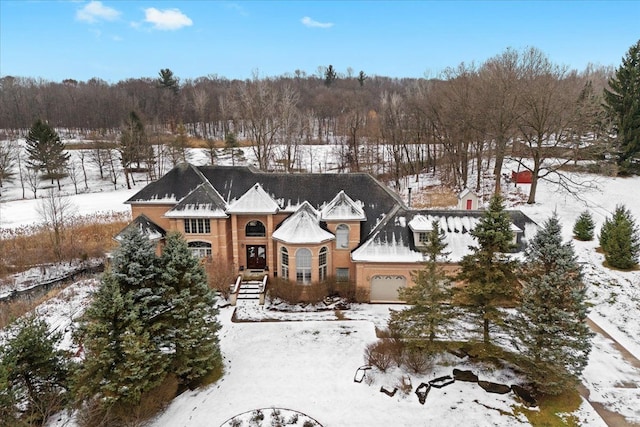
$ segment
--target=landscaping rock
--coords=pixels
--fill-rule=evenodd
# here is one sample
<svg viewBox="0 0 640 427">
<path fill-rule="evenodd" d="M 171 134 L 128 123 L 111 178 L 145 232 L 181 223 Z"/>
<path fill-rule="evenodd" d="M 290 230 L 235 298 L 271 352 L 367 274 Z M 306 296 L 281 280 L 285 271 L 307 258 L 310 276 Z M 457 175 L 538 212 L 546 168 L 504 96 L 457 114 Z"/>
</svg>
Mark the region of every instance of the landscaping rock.
<svg viewBox="0 0 640 427">
<path fill-rule="evenodd" d="M 430 384 L 422 383 L 416 388 L 415 393 L 418 397 L 420 404 L 424 405 L 425 402 L 431 388 Z"/>
<path fill-rule="evenodd" d="M 435 388 L 439 389 L 451 384 L 455 382 L 455 379 L 448 375 L 446 376 L 439 377 L 429 381 L 429 385 Z"/>
<path fill-rule="evenodd" d="M 506 385 L 485 381 L 478 381 L 478 384 L 486 391 L 490 393 L 503 394 L 509 393 L 511 391 L 511 387 Z"/>
<path fill-rule="evenodd" d="M 381 386 L 380 391 L 381 392 L 391 397 L 393 397 L 397 391 L 397 388 L 393 388 L 393 390 L 391 391 L 387 389 L 383 386 Z"/>
<path fill-rule="evenodd" d="M 471 371 L 469 370 L 465 370 L 453 369 L 453 375 L 455 380 L 457 381 L 472 382 L 477 383 L 478 381 L 478 376 Z"/>
<path fill-rule="evenodd" d="M 537 407 L 537 402 L 529 390 L 521 386 L 515 384 L 511 386 L 511 389 L 514 393 L 526 406 L 531 407 Z"/>
<path fill-rule="evenodd" d="M 468 355 L 464 350 L 460 349 L 448 349 L 450 350 L 446 350 L 451 354 L 452 354 L 457 357 L 462 359 L 463 358 L 467 357 Z"/>
<path fill-rule="evenodd" d="M 366 371 L 372 369 L 372 367 L 367 365 L 358 368 L 354 376 L 354 382 L 361 383 L 364 379 L 366 376 Z"/>
</svg>

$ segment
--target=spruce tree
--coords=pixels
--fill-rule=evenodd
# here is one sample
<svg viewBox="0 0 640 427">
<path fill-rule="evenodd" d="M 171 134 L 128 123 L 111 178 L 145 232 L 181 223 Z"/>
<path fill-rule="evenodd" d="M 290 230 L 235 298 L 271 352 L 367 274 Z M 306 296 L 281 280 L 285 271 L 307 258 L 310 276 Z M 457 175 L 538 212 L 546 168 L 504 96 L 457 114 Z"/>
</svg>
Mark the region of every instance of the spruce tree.
<svg viewBox="0 0 640 427">
<path fill-rule="evenodd" d="M 617 140 L 619 148 L 618 161 L 621 173 L 637 172 L 637 166 L 633 161 L 640 153 L 640 40 L 630 48 L 619 67 L 609 81 L 609 89 L 604 89 L 604 99 L 609 115 L 613 120 L 615 129 L 617 133 Z"/>
<path fill-rule="evenodd" d="M 35 316 L 26 316 L 18 320 L 10 328 L 10 337 L 0 351 L 0 384 L 7 388 L 0 387 L 0 413 L 9 414 L 7 419 L 16 418 L 15 414 L 21 412 L 20 421 L 28 425 L 42 425 L 49 417 L 63 408 L 68 398 L 69 383 L 68 378 L 71 367 L 68 355 L 58 349 L 61 338 L 61 333 L 52 333 L 45 321 Z"/>
<path fill-rule="evenodd" d="M 532 240 L 526 251 L 526 260 L 522 273 L 523 286 L 519 311 L 513 323 L 514 344 L 524 358 L 522 368 L 537 391 L 546 394 L 557 394 L 576 385 L 579 381 L 579 377 L 587 363 L 591 346 L 590 339 L 592 335 L 586 323 L 587 310 L 585 293 L 586 288 L 582 279 L 582 273 L 571 243 L 562 244 L 561 228 L 557 215 L 554 214 Z"/>
<path fill-rule="evenodd" d="M 141 395 L 150 390 L 164 378 L 168 362 L 151 341 L 148 332 L 144 328 L 143 323 L 138 316 L 139 312 L 135 305 L 132 292 L 122 292 L 121 286 L 114 274 L 108 272 L 103 275 L 101 285 L 95 295 L 91 304 L 82 317 L 80 327 L 75 337 L 84 349 L 85 358 L 75 378 L 76 396 L 81 400 L 96 399 L 104 411 L 114 405 L 138 405 Z"/>
<path fill-rule="evenodd" d="M 485 211 L 478 224 L 470 233 L 478 241 L 478 246 L 470 246 L 471 253 L 463 257 L 460 264 L 461 268 L 458 278 L 466 284 L 462 292 L 468 303 L 477 311 L 482 323 L 483 343 L 490 344 L 490 324 L 502 320 L 498 308 L 499 304 L 513 297 L 515 278 L 514 272 L 516 264 L 507 254 L 512 248 L 514 235 L 511 229 L 511 220 L 509 215 L 504 209 L 501 195 L 494 195 L 490 201 L 489 209 Z"/>
<path fill-rule="evenodd" d="M 591 215 L 588 211 L 583 211 L 577 219 L 574 225 L 573 229 L 573 233 L 574 237 L 578 240 L 585 241 L 589 241 L 593 240 L 594 235 L 594 231 L 595 225 Z"/>
<path fill-rule="evenodd" d="M 600 245 L 605 255 L 605 259 L 609 266 L 622 269 L 631 269 L 637 264 L 640 251 L 640 240 L 634 218 L 629 211 L 622 205 L 618 205 L 614 213 L 611 218 L 607 218 L 602 226 L 599 238 Z"/>
<path fill-rule="evenodd" d="M 57 133 L 46 123 L 38 119 L 30 129 L 26 139 L 26 149 L 28 156 L 28 166 L 33 169 L 44 172 L 43 178 L 51 180 L 52 185 L 56 179 L 60 190 L 60 178 L 64 177 L 70 154 L 65 153 L 65 146 L 61 141 Z"/>
<path fill-rule="evenodd" d="M 217 333 L 219 325 L 216 319 L 218 311 L 215 305 L 215 294 L 208 286 L 204 269 L 199 260 L 193 256 L 181 234 L 172 232 L 167 237 L 160 260 L 162 271 L 159 282 L 167 291 L 166 299 L 168 310 L 160 316 L 160 330 L 168 348 L 172 350 L 171 369 L 181 380 L 185 384 L 191 385 L 195 384 L 211 371 L 221 368 L 221 357 L 219 349 Z"/>
<path fill-rule="evenodd" d="M 437 263 L 438 258 L 446 258 L 444 234 L 436 220 L 432 224 L 432 229 L 429 233 L 425 251 L 427 259 L 424 269 L 411 273 L 415 284 L 413 287 L 400 288 L 399 297 L 411 306 L 403 310 L 392 312 L 389 324 L 390 329 L 404 337 L 415 338 L 427 338 L 432 344 L 437 336 L 447 333 L 452 322 L 452 310 L 449 304 L 451 296 L 451 280 Z"/>
</svg>

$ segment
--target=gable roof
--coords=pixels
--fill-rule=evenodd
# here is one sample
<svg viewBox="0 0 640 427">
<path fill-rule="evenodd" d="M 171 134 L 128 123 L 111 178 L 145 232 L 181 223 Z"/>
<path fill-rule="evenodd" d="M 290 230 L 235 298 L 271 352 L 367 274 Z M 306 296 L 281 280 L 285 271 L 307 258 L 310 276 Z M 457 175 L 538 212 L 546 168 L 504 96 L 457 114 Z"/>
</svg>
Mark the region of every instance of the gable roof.
<svg viewBox="0 0 640 427">
<path fill-rule="evenodd" d="M 277 213 L 280 208 L 278 204 L 265 191 L 259 183 L 256 183 L 250 188 L 238 199 L 230 203 L 226 213 L 239 214 L 270 214 Z"/>
<path fill-rule="evenodd" d="M 221 218 L 229 217 L 225 212 L 227 205 L 219 194 L 208 181 L 202 183 L 192 191 L 163 216 L 173 218 L 196 218 L 200 217 Z"/>
<path fill-rule="evenodd" d="M 355 202 L 342 190 L 321 210 L 321 219 L 324 221 L 366 221 L 366 215 L 360 206 Z"/>
<path fill-rule="evenodd" d="M 320 226 L 320 214 L 307 202 L 303 202 L 296 212 L 283 221 L 278 229 L 274 231 L 272 235 L 273 239 L 292 244 L 317 244 L 329 241 L 335 239 L 334 235 Z"/>
<path fill-rule="evenodd" d="M 147 238 L 152 241 L 157 241 L 163 239 L 166 235 L 166 231 L 161 227 L 155 223 L 144 214 L 140 214 L 114 237 L 114 240 L 121 241 L 124 234 L 128 231 L 134 229 L 138 229 Z"/>
</svg>

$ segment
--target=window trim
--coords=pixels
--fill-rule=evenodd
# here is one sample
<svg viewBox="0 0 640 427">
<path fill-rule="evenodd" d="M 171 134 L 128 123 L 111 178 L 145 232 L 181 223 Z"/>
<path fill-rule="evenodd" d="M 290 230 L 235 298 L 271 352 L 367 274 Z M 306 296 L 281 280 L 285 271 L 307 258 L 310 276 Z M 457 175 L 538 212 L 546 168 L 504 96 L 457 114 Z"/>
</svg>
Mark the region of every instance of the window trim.
<svg viewBox="0 0 640 427">
<path fill-rule="evenodd" d="M 266 226 L 262 221 L 258 220 L 249 220 L 245 225 L 245 237 L 266 237 Z M 256 227 L 258 231 L 249 232 L 250 225 L 252 228 Z"/>
<path fill-rule="evenodd" d="M 319 281 L 322 282 L 326 280 L 328 271 L 327 268 L 328 262 L 328 248 L 324 245 L 319 251 L 318 259 L 318 263 Z"/>
<path fill-rule="evenodd" d="M 336 268 L 336 281 L 339 282 L 348 282 L 350 279 L 350 273 L 349 268 L 342 268 L 338 267 L 340 268 Z"/>
<path fill-rule="evenodd" d="M 288 249 L 285 247 L 281 247 L 280 252 L 281 271 L 281 275 L 283 279 L 288 279 L 289 277 L 289 256 Z"/>
<path fill-rule="evenodd" d="M 188 241 L 187 245 L 190 251 L 193 256 L 199 259 L 207 258 L 211 258 L 213 254 L 212 249 L 212 243 L 205 241 Z"/>
<path fill-rule="evenodd" d="M 211 234 L 211 220 L 208 218 L 185 218 L 183 223 L 184 229 L 185 234 Z"/>
</svg>

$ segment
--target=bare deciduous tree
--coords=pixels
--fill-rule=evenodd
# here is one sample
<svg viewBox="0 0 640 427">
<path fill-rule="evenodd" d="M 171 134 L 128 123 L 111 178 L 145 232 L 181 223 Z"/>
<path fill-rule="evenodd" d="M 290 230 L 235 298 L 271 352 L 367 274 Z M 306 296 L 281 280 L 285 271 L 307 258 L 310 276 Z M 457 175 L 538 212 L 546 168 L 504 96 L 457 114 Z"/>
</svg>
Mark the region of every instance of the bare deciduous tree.
<svg viewBox="0 0 640 427">
<path fill-rule="evenodd" d="M 45 225 L 50 231 L 51 239 L 55 255 L 58 260 L 62 260 L 62 243 L 64 239 L 65 228 L 71 218 L 76 213 L 76 208 L 68 197 L 63 195 L 59 192 L 57 192 L 52 188 L 48 188 L 45 198 L 42 198 L 37 208 L 37 212 Z"/>
</svg>

